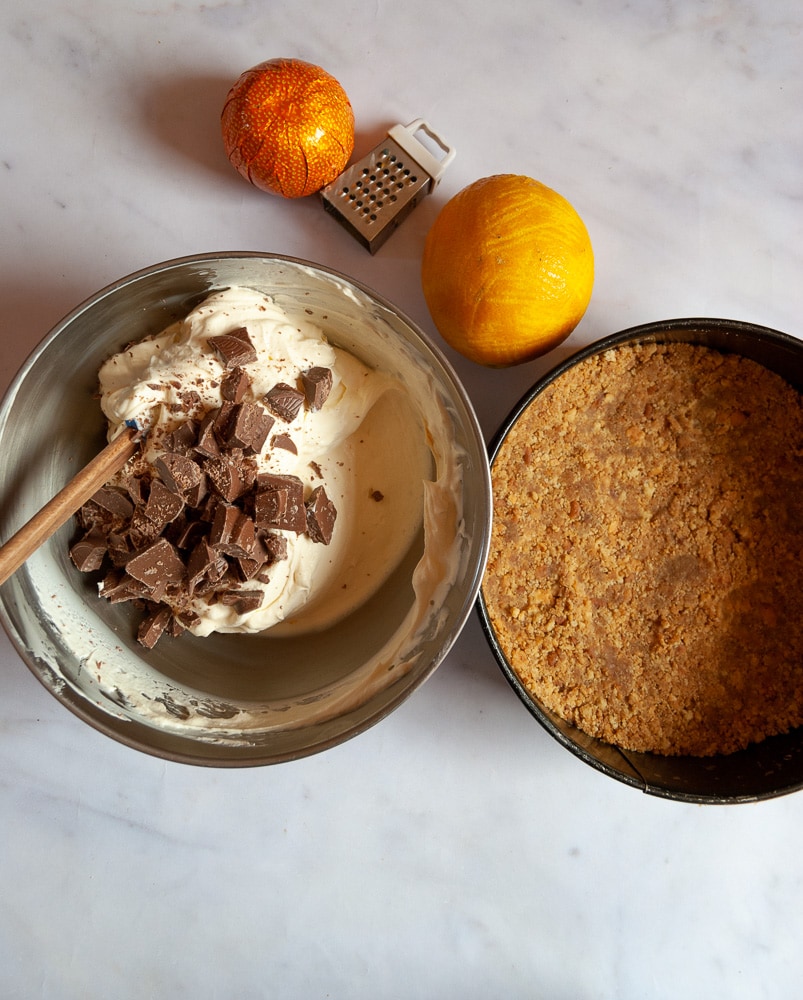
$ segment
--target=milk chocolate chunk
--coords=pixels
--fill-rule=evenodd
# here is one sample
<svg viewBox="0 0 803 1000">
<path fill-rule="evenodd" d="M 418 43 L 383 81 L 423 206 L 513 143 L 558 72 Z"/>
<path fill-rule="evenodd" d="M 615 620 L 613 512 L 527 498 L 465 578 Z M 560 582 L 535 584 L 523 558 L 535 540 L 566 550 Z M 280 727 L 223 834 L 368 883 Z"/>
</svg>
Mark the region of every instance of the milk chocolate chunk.
<svg viewBox="0 0 803 1000">
<path fill-rule="evenodd" d="M 166 631 L 169 636 L 175 638 L 181 635 L 187 628 L 177 615 L 172 614 L 169 621 Z"/>
<path fill-rule="evenodd" d="M 107 574 L 100 586 L 99 594 L 113 604 L 144 599 L 150 594 L 150 589 L 144 584 L 118 569 Z"/>
<path fill-rule="evenodd" d="M 290 452 L 293 454 L 299 454 L 296 445 L 288 433 L 282 433 L 277 435 L 273 438 L 271 443 L 274 448 L 279 448 Z"/>
<path fill-rule="evenodd" d="M 228 429 L 230 419 L 237 405 L 231 402 L 224 402 L 217 410 L 213 411 L 213 417 L 212 426 L 216 437 L 221 446 L 225 449 L 229 447 L 228 440 Z"/>
<path fill-rule="evenodd" d="M 219 503 L 215 509 L 209 536 L 210 545 L 216 546 L 228 543 L 231 538 L 241 512 L 233 504 Z"/>
<path fill-rule="evenodd" d="M 266 395 L 264 399 L 270 410 L 283 420 L 290 422 L 297 416 L 304 402 L 305 395 L 296 388 L 280 381 Z"/>
<path fill-rule="evenodd" d="M 314 489 L 306 503 L 306 510 L 307 532 L 312 541 L 328 545 L 331 540 L 337 513 L 334 503 L 328 496 L 323 486 L 319 486 Z"/>
<path fill-rule="evenodd" d="M 153 648 L 165 632 L 172 618 L 172 613 L 168 607 L 158 607 L 149 613 L 139 626 L 137 634 L 137 639 L 140 644 L 149 649 Z"/>
<path fill-rule="evenodd" d="M 166 453 L 156 459 L 154 465 L 163 483 L 176 494 L 186 497 L 190 494 L 196 495 L 202 479 L 202 470 L 198 464 L 184 454 L 174 453 Z M 191 505 L 196 506 L 197 502 Z"/>
<path fill-rule="evenodd" d="M 180 424 L 164 438 L 163 445 L 168 451 L 180 454 L 185 454 L 193 448 L 197 440 L 198 426 L 194 420 L 186 420 Z"/>
<path fill-rule="evenodd" d="M 234 502 L 248 489 L 249 481 L 241 462 L 225 457 L 210 459 L 205 462 L 203 468 L 214 490 L 228 503 Z"/>
<path fill-rule="evenodd" d="M 266 561 L 269 565 L 286 559 L 288 554 L 288 548 L 286 536 L 273 532 L 261 532 L 259 537 L 266 552 Z"/>
<path fill-rule="evenodd" d="M 332 373 L 330 369 L 318 366 L 314 366 L 305 372 L 301 372 L 301 379 L 308 406 L 313 411 L 319 410 L 324 404 L 330 393 L 332 386 Z"/>
<path fill-rule="evenodd" d="M 224 556 L 214 550 L 203 538 L 191 552 L 187 564 L 187 580 L 189 593 L 192 594 L 204 584 L 215 584 L 223 578 L 227 569 L 227 564 Z"/>
<path fill-rule="evenodd" d="M 233 555 L 233 564 L 241 580 L 245 582 L 254 579 L 268 562 L 269 554 L 261 532 L 255 532 L 250 549 L 246 555 Z"/>
<path fill-rule="evenodd" d="M 148 500 L 143 509 L 144 514 L 161 529 L 177 518 L 185 506 L 184 501 L 179 495 L 170 489 L 159 479 L 153 479 Z"/>
<path fill-rule="evenodd" d="M 209 523 L 199 520 L 187 520 L 172 540 L 179 550 L 192 550 L 200 540 L 208 535 L 209 529 Z"/>
<path fill-rule="evenodd" d="M 216 550 L 230 556 L 240 558 L 247 558 L 252 555 L 255 543 L 255 526 L 251 518 L 235 507 L 224 505 L 220 505 L 210 532 L 209 544 Z"/>
<path fill-rule="evenodd" d="M 128 525 L 127 531 L 132 549 L 141 550 L 145 548 L 157 539 L 161 533 L 162 527 L 159 522 L 152 519 L 145 514 L 144 507 L 137 507 L 134 512 Z"/>
<path fill-rule="evenodd" d="M 126 565 L 128 575 L 146 585 L 153 594 L 163 595 L 169 584 L 180 584 L 185 577 L 185 566 L 176 548 L 164 538 L 160 538 L 142 552 L 129 560 Z"/>
<path fill-rule="evenodd" d="M 142 476 L 135 475 L 125 476 L 122 482 L 124 487 L 130 499 L 134 505 L 139 505 L 145 502 L 144 481 Z"/>
<path fill-rule="evenodd" d="M 116 567 L 123 567 L 135 552 L 135 548 L 131 540 L 129 531 L 111 531 L 107 538 L 108 554 L 112 563 Z"/>
<path fill-rule="evenodd" d="M 104 486 L 93 495 L 91 500 L 100 507 L 115 517 L 124 518 L 130 517 L 133 512 L 133 504 L 124 491 L 115 487 Z"/>
<path fill-rule="evenodd" d="M 299 478 L 291 475 L 280 475 L 264 473 L 257 477 L 254 517 L 257 527 L 283 529 L 302 534 L 306 529 L 306 514 L 303 495 L 303 483 Z"/>
<path fill-rule="evenodd" d="M 221 440 L 227 448 L 237 448 L 246 453 L 260 453 L 275 419 L 258 403 L 250 402 L 243 402 L 236 405 L 229 417 L 225 429 L 222 433 Z"/>
<path fill-rule="evenodd" d="M 70 555 L 71 559 L 78 570 L 86 573 L 99 570 L 102 566 L 107 553 L 107 540 L 105 535 L 94 529 L 85 535 L 70 548 Z"/>
<path fill-rule="evenodd" d="M 210 338 L 209 343 L 226 369 L 231 369 L 257 361 L 257 354 L 245 327 L 240 327 L 226 334 Z"/>
<path fill-rule="evenodd" d="M 264 596 L 262 590 L 233 590 L 228 592 L 221 594 L 219 598 L 220 603 L 233 607 L 238 614 L 244 614 L 258 609 L 261 605 Z"/>
<path fill-rule="evenodd" d="M 247 372 L 239 366 L 232 369 L 226 373 L 221 381 L 221 395 L 224 400 L 236 403 L 240 403 L 251 386 L 251 379 Z"/>
<path fill-rule="evenodd" d="M 195 446 L 195 451 L 203 457 L 210 458 L 215 458 L 220 456 L 221 450 L 215 434 L 215 423 L 218 411 L 214 410 L 206 414 L 201 423 L 198 430 L 197 440 Z"/>
</svg>

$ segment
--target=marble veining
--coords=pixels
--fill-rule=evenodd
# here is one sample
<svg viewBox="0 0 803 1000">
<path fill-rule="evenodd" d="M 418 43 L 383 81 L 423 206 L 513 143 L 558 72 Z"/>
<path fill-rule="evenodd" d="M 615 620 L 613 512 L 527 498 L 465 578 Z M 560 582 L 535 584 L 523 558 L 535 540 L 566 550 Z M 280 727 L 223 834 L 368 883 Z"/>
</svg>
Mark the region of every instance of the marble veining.
<svg viewBox="0 0 803 1000">
<path fill-rule="evenodd" d="M 597 263 L 593 304 L 570 340 L 547 358 L 505 372 L 482 370 L 443 348 L 467 386 L 488 437 L 535 378 L 577 347 L 632 324 L 676 316 L 725 316 L 757 322 L 803 337 L 803 129 L 803 10 L 795 0 L 677 0 L 673 2 L 476 0 L 447 4 L 308 0 L 304 3 L 32 0 L 0 12 L 0 188 L 2 200 L 0 387 L 4 390 L 29 352 L 59 319 L 98 288 L 155 261 L 213 250 L 275 250 L 335 267 L 395 302 L 437 341 L 420 289 L 422 242 L 441 204 L 464 185 L 491 172 L 530 173 L 571 199 L 589 226 Z M 219 771 L 166 763 L 120 746 L 75 719 L 37 683 L 4 635 L 0 639 L 0 994 L 9 1000 L 95 998 L 434 997 L 602 1000 L 727 997 L 760 1000 L 794 995 L 803 976 L 800 833 L 803 799 L 799 794 L 756 805 L 710 808 L 652 799 L 600 775 L 564 751 L 535 724 L 509 690 L 473 617 L 442 667 L 388 719 L 351 742 L 306 760 L 267 769 Z M 351 95 L 357 123 L 357 155 L 372 149 L 392 124 L 425 116 L 458 150 L 441 185 L 372 258 L 313 201 L 285 202 L 250 188 L 225 161 L 217 122 L 225 93 L 243 69 L 279 54 L 299 56 L 327 67 Z"/>
</svg>

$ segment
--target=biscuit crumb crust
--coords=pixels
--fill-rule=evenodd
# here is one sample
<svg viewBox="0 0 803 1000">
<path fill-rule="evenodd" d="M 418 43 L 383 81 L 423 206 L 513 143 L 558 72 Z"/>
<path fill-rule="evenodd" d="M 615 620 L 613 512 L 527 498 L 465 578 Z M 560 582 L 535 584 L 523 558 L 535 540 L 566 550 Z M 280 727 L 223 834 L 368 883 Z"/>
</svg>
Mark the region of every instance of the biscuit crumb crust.
<svg viewBox="0 0 803 1000">
<path fill-rule="evenodd" d="M 567 370 L 533 399 L 506 437 L 493 463 L 494 523 L 483 594 L 488 616 L 510 665 L 536 700 L 588 734 L 629 750 L 700 756 L 730 753 L 803 723 L 803 397 L 785 380 L 751 360 L 698 345 L 671 343 L 620 346 L 586 359 Z"/>
</svg>

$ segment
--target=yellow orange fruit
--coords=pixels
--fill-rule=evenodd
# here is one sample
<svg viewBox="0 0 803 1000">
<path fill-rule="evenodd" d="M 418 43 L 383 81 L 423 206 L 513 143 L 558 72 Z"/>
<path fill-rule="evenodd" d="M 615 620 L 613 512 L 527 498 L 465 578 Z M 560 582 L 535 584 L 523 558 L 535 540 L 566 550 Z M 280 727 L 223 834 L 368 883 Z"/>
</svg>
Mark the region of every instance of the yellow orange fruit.
<svg viewBox="0 0 803 1000">
<path fill-rule="evenodd" d="M 423 292 L 434 323 L 447 343 L 470 360 L 491 367 L 503 367 L 526 362 L 554 348 L 574 330 L 587 309 L 593 289 L 594 265 L 592 245 L 585 224 L 570 203 L 552 189 L 525 175 L 501 174 L 479 179 L 459 192 L 443 207 L 426 237 L 421 272 Z"/>
<path fill-rule="evenodd" d="M 354 145 L 354 115 L 349 99 L 339 82 L 321 67 L 296 59 L 273 59 L 253 67 L 242 74 L 229 92 L 221 116 L 221 126 L 226 153 L 231 163 L 243 177 L 260 189 L 289 198 L 301 197 L 314 193 L 337 177 L 347 164 Z"/>
</svg>

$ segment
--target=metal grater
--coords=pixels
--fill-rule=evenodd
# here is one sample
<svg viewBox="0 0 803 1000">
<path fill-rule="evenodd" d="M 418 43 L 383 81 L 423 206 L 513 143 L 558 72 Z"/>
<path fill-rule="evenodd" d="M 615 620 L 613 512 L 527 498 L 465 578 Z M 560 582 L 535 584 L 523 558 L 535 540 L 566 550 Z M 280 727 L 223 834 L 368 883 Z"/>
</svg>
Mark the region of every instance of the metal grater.
<svg viewBox="0 0 803 1000">
<path fill-rule="evenodd" d="M 396 125 L 390 129 L 386 140 L 365 157 L 348 168 L 319 192 L 324 209 L 331 214 L 372 254 L 378 250 L 424 196 L 434 190 L 456 152 L 422 119 L 418 119 L 406 126 Z M 422 130 L 444 152 L 440 160 L 421 143 L 416 134 Z"/>
</svg>

